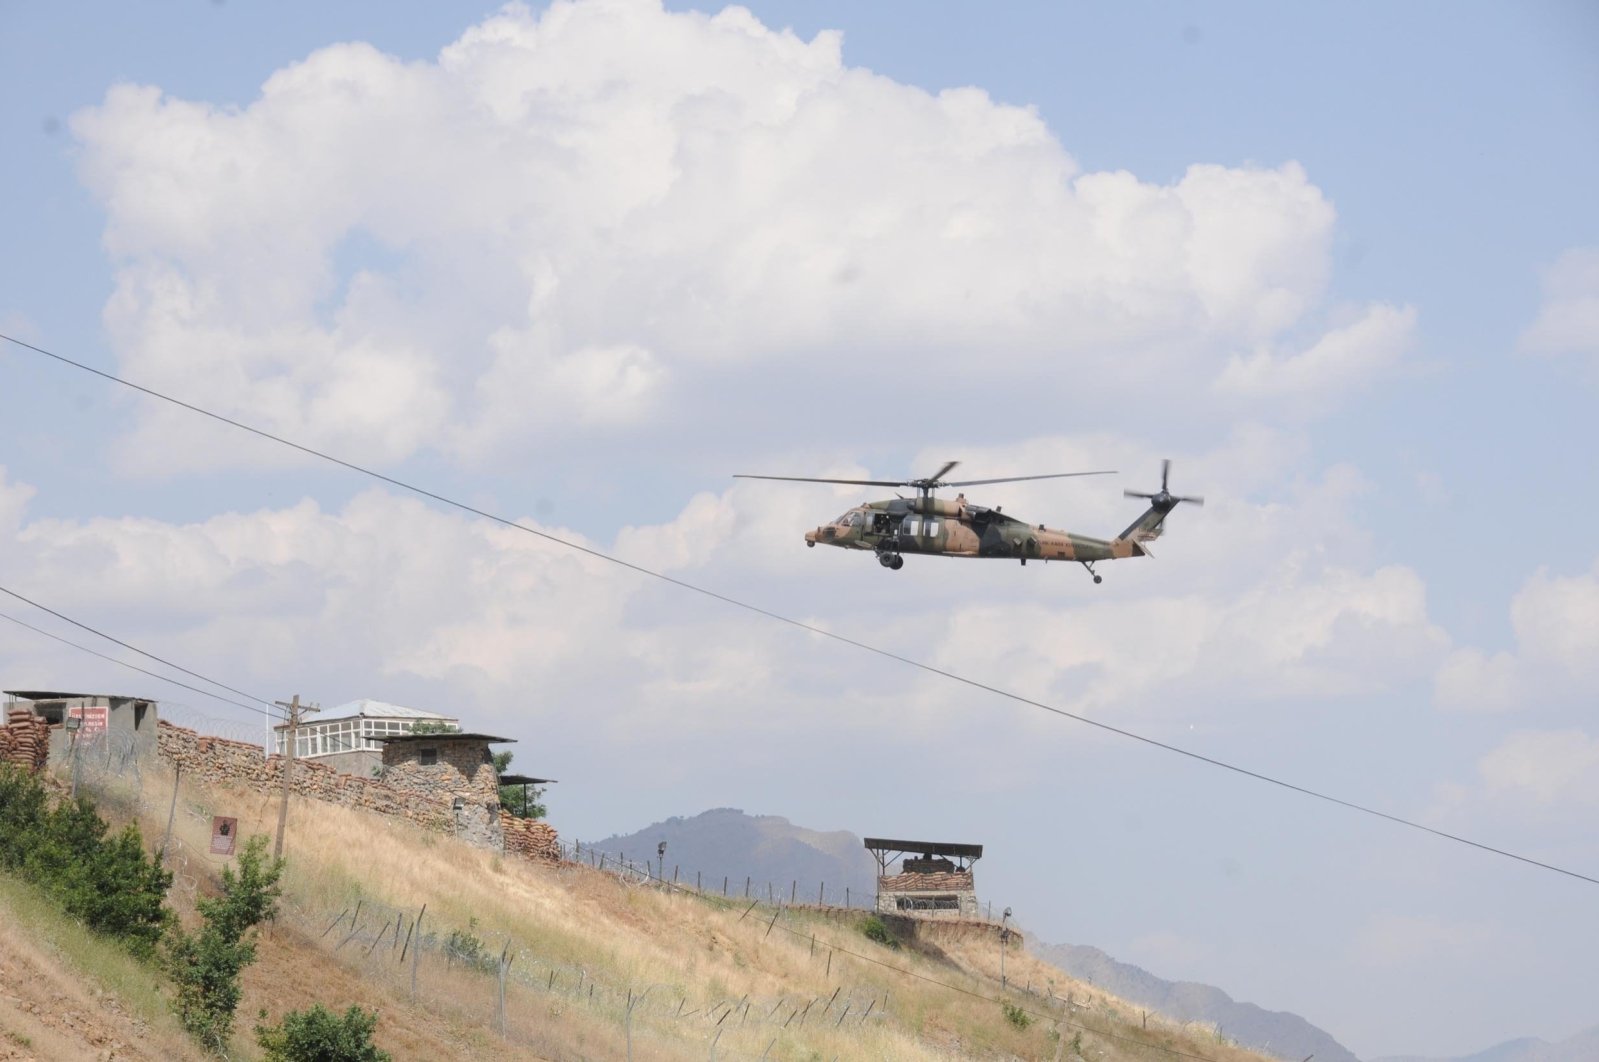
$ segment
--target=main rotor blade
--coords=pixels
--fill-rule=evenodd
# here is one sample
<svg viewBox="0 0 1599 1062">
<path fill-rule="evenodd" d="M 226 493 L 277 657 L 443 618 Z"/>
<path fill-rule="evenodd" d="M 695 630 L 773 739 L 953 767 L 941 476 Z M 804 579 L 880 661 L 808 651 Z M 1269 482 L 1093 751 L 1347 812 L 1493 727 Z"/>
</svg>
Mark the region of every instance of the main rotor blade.
<svg viewBox="0 0 1599 1062">
<path fill-rule="evenodd" d="M 950 460 L 939 471 L 932 476 L 928 478 L 927 482 L 934 484 L 940 483 L 945 475 L 946 475 L 960 463 L 958 461 Z"/>
<path fill-rule="evenodd" d="M 733 478 L 743 478 L 799 482 L 807 482 L 892 487 L 913 485 L 912 481 L 878 481 L 874 480 L 779 476 L 735 474 Z"/>
<path fill-rule="evenodd" d="M 959 487 L 985 485 L 1013 482 L 1096 475 L 1115 474 L 1115 470 L 1064 473 L 987 479 L 942 483 L 942 487 Z"/>
</svg>

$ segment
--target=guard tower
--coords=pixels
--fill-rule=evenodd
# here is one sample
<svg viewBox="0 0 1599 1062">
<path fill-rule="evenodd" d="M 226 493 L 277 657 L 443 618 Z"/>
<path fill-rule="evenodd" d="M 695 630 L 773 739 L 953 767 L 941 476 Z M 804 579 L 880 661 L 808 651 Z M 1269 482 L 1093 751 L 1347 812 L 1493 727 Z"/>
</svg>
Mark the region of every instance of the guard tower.
<svg viewBox="0 0 1599 1062">
<path fill-rule="evenodd" d="M 927 917 L 976 918 L 979 914 L 972 865 L 983 855 L 982 845 L 873 838 L 865 838 L 864 845 L 872 854 L 879 867 L 877 907 L 878 912 L 909 914 Z M 899 873 L 891 873 L 889 865 L 900 859 Z"/>
</svg>

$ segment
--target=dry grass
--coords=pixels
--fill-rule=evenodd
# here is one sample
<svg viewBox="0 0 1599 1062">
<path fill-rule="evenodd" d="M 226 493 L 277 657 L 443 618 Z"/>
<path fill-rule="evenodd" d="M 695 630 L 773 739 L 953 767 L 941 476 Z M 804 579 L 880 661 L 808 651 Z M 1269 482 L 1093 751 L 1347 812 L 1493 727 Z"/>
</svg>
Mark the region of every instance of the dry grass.
<svg viewBox="0 0 1599 1062">
<path fill-rule="evenodd" d="M 119 1060 L 199 1059 L 157 988 L 158 976 L 115 943 L 86 930 L 47 902 L 31 886 L 0 874 L 0 1050 L 0 1060 L 92 1058 L 111 1050 Z"/>
<path fill-rule="evenodd" d="M 897 950 L 871 942 L 859 931 L 860 915 L 788 910 L 759 907 L 630 885 L 582 866 L 549 867 L 480 850 L 373 815 L 296 799 L 290 805 L 284 916 L 262 940 L 258 964 L 247 971 L 235 1055 L 254 1057 L 249 1031 L 259 1009 L 272 1019 L 317 1001 L 341 1009 L 353 1003 L 380 1011 L 377 1042 L 400 1058 L 611 1059 L 626 1056 L 629 994 L 648 993 L 631 1014 L 635 1058 L 705 1059 L 714 1041 L 718 1058 L 817 1059 L 1075 1058 L 1080 1057 L 1094 1061 L 1175 1059 L 1164 1047 L 1222 1062 L 1260 1057 L 1159 1023 L 1142 1030 L 1137 1012 L 1013 947 L 1006 961 L 1011 984 L 1094 998 L 1091 1008 L 1068 1009 L 1013 991 L 1012 1002 L 1042 1017 L 1022 1027 L 1007 1020 L 998 1001 L 998 947 L 991 930 L 924 925 Z M 386 906 L 414 912 L 426 903 L 425 931 L 441 935 L 470 927 L 495 957 L 508 938 L 520 956 L 507 994 L 508 1036 L 495 1030 L 495 976 L 448 964 L 436 951 L 425 951 L 417 970 L 418 998 L 410 999 L 410 962 L 399 963 L 392 936 L 366 950 Z M 255 793 L 186 792 L 179 806 L 238 816 L 244 834 L 275 830 L 276 801 Z M 180 875 L 207 892 L 223 860 L 205 855 L 209 819 L 180 810 L 175 831 L 189 855 Z M 161 808 L 140 816 L 147 835 L 160 834 L 170 789 L 158 782 L 107 806 Z M 335 951 L 349 924 L 323 937 L 327 923 L 359 902 L 375 914 L 361 937 Z M 180 913 L 189 915 L 193 896 L 174 889 Z"/>
</svg>

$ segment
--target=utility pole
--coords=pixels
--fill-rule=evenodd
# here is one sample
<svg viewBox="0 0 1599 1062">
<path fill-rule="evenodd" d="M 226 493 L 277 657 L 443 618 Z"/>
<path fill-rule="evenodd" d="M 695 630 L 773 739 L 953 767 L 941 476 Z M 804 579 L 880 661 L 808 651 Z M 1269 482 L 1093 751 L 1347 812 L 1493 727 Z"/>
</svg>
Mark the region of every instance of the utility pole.
<svg viewBox="0 0 1599 1062">
<path fill-rule="evenodd" d="M 297 730 L 302 712 L 310 712 L 318 710 L 311 706 L 301 706 L 299 694 L 295 694 L 290 702 L 273 702 L 278 706 L 286 709 L 289 714 L 285 750 L 283 774 L 283 786 L 274 851 L 274 860 L 281 858 L 288 806 L 289 795 L 292 782 L 292 771 L 295 758 Z"/>
</svg>

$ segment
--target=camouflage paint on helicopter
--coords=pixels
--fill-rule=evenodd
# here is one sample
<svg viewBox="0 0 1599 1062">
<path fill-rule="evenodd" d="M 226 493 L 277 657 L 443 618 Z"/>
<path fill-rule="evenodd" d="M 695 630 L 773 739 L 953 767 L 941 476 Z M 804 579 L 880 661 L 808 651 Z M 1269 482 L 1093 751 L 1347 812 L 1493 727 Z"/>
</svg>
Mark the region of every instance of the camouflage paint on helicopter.
<svg viewBox="0 0 1599 1062">
<path fill-rule="evenodd" d="M 1203 504 L 1203 498 L 1171 495 L 1167 488 L 1170 460 L 1163 461 L 1161 490 L 1154 493 L 1124 492 L 1127 496 L 1149 499 L 1150 507 L 1116 538 L 1107 540 L 1034 525 L 994 509 L 970 503 L 962 492 L 953 500 L 933 497 L 934 489 L 1110 473 L 1106 472 L 1067 473 L 954 482 L 942 479 L 958 462 L 949 462 L 933 477 L 908 481 L 879 481 L 742 475 L 737 478 L 915 487 L 916 497 L 867 502 L 851 509 L 835 520 L 805 533 L 806 546 L 821 544 L 876 552 L 881 565 L 896 570 L 903 566 L 903 554 L 1018 559 L 1024 566 L 1029 559 L 1083 563 L 1097 584 L 1103 580 L 1092 567 L 1097 561 L 1149 555 L 1146 544 L 1161 535 L 1165 517 L 1181 502 Z"/>
</svg>

